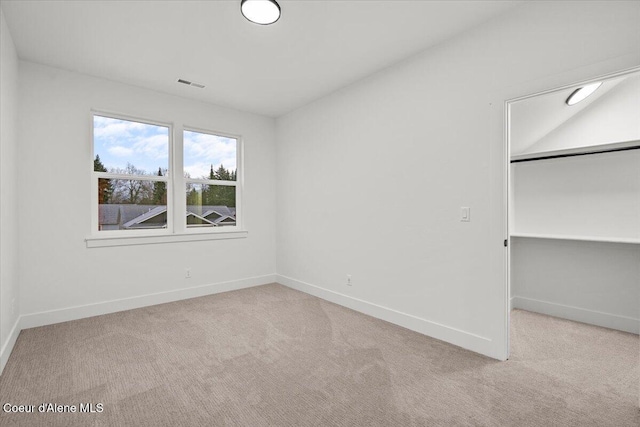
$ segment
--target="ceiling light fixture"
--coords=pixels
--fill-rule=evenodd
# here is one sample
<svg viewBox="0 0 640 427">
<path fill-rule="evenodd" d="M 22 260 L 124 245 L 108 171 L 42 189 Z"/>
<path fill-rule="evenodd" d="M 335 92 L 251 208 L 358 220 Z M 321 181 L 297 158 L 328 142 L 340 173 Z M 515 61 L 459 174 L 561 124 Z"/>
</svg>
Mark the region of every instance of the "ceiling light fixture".
<svg viewBox="0 0 640 427">
<path fill-rule="evenodd" d="M 597 90 L 601 86 L 602 82 L 597 82 L 581 87 L 572 92 L 570 96 L 566 100 L 566 104 L 569 106 L 575 105 L 585 99 Z"/>
<path fill-rule="evenodd" d="M 281 12 L 279 4 L 274 0 L 241 0 L 241 12 L 246 19 L 254 23 L 262 25 L 267 25 L 275 23 L 280 18 Z"/>
</svg>

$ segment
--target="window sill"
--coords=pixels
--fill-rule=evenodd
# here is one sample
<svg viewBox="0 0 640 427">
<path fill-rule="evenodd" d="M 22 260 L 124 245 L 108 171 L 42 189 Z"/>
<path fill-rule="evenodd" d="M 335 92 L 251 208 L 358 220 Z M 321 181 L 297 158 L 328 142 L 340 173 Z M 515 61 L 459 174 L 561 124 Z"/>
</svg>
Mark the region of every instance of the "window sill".
<svg viewBox="0 0 640 427">
<path fill-rule="evenodd" d="M 192 232 L 180 234 L 163 235 L 135 236 L 107 236 L 109 237 L 95 236 L 87 237 L 85 240 L 87 248 L 109 247 L 120 246 L 140 245 L 183 242 L 204 241 L 217 240 L 246 238 L 248 235 L 248 231 L 244 230 L 238 231 L 208 232 L 196 233 Z"/>
</svg>

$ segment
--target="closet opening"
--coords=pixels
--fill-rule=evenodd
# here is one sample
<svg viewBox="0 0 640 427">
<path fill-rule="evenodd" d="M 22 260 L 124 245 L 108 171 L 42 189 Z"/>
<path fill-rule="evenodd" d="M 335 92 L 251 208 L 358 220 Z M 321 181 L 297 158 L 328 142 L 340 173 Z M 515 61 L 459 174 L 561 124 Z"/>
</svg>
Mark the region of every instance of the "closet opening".
<svg viewBox="0 0 640 427">
<path fill-rule="evenodd" d="M 607 369 L 609 377 L 601 380 L 609 387 L 616 378 L 622 385 L 629 369 L 638 369 L 638 335 L 640 331 L 640 69 L 633 69 L 507 102 L 508 204 L 509 243 L 508 248 L 509 360 L 525 360 L 529 357 L 543 358 L 552 374 L 563 380 L 572 372 Z M 577 102 L 572 96 L 588 85 L 591 93 Z"/>
</svg>

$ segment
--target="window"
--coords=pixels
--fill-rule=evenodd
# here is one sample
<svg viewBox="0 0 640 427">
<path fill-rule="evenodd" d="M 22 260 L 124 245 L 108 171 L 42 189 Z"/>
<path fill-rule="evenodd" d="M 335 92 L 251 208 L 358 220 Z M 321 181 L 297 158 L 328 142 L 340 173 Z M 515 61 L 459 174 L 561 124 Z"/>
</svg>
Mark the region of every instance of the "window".
<svg viewBox="0 0 640 427">
<path fill-rule="evenodd" d="M 240 146 L 240 138 L 201 130 L 176 128 L 169 124 L 128 118 L 109 114 L 93 113 L 93 234 L 112 237 L 158 235 L 227 231 L 233 231 L 239 224 L 239 199 L 238 173 Z M 176 159 L 183 159 L 178 165 Z M 175 151 L 183 155 L 176 156 Z M 178 134 L 173 139 L 174 131 Z"/>
<path fill-rule="evenodd" d="M 183 153 L 187 211 L 186 222 L 186 228 L 236 226 L 237 193 L 237 148 L 238 142 L 236 138 L 189 130 L 185 130 L 183 135 L 184 155 Z"/>
<path fill-rule="evenodd" d="M 99 115 L 93 115 L 94 185 L 97 189 L 98 216 L 97 227 L 99 231 L 116 230 L 125 230 L 166 229 L 168 224 L 167 211 L 167 192 L 169 172 L 169 153 L 171 128 L 167 125 L 152 124 Z"/>
</svg>

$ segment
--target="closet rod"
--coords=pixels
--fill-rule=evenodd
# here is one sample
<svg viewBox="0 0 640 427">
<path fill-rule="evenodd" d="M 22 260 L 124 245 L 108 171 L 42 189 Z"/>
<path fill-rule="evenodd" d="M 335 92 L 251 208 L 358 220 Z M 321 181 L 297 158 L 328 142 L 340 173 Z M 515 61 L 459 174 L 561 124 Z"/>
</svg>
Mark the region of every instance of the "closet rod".
<svg viewBox="0 0 640 427">
<path fill-rule="evenodd" d="M 526 162 L 566 157 L 581 156 L 614 152 L 640 149 L 640 145 L 636 145 L 638 146 L 623 147 L 604 149 L 595 151 L 583 152 L 571 153 L 552 155 L 522 159 L 511 160 L 510 163 Z"/>
</svg>

